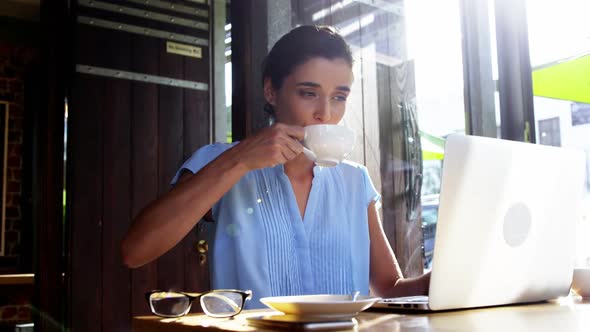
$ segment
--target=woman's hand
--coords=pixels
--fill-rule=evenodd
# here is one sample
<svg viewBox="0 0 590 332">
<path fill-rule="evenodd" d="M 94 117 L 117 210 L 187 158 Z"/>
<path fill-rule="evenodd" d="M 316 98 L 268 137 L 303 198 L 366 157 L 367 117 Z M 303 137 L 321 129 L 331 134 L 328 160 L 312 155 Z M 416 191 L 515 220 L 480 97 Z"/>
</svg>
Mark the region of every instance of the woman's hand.
<svg viewBox="0 0 590 332">
<path fill-rule="evenodd" d="M 283 164 L 296 157 L 303 151 L 303 147 L 300 142 L 304 137 L 304 132 L 303 127 L 277 123 L 269 127 L 264 129 L 255 135 L 244 140 L 230 150 L 247 169 L 251 170 L 268 167 L 272 167 L 278 164 Z"/>
<path fill-rule="evenodd" d="M 126 265 L 130 267 L 137 267 L 153 260 L 169 250 L 179 242 L 192 230 L 194 226 L 212 207 L 247 171 L 285 163 L 300 154 L 303 149 L 300 141 L 304 136 L 304 131 L 302 127 L 282 124 L 276 124 L 241 142 L 221 155 L 195 174 L 188 175 L 170 191 L 143 209 L 140 214 L 136 217 L 121 246 L 121 254 Z"/>
</svg>

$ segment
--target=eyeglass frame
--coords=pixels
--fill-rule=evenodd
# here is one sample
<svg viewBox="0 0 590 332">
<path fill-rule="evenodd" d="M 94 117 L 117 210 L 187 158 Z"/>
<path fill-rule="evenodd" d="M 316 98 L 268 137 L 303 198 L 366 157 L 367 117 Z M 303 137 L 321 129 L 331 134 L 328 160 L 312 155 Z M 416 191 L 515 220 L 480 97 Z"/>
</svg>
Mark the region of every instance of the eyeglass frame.
<svg viewBox="0 0 590 332">
<path fill-rule="evenodd" d="M 200 302 L 201 308 L 206 315 L 210 317 L 219 318 L 230 318 L 235 316 L 241 313 L 245 305 L 246 301 L 252 299 L 252 291 L 250 290 L 242 291 L 244 290 L 230 289 L 216 289 L 200 293 L 190 293 L 179 291 L 152 290 L 145 293 L 145 298 L 148 303 L 151 312 L 156 315 L 162 317 L 171 318 L 175 318 L 182 317 L 188 314 L 188 313 L 192 307 L 193 302 L 197 299 L 200 299 L 202 296 L 213 293 L 225 293 L 229 292 L 238 294 L 242 296 L 242 300 L 241 305 L 239 311 L 230 315 L 218 315 L 210 313 L 207 309 L 206 310 Z M 155 293 L 160 293 L 158 292 L 168 293 L 172 293 L 181 294 L 185 296 L 189 299 L 188 307 L 185 312 L 179 315 L 165 315 L 156 313 L 150 300 L 150 296 Z"/>
</svg>

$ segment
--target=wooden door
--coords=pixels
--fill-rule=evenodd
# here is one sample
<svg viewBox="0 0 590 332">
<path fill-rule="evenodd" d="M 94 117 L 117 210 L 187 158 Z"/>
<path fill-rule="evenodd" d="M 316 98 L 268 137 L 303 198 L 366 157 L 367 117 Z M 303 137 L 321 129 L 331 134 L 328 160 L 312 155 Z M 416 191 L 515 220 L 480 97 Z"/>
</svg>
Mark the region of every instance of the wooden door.
<svg viewBox="0 0 590 332">
<path fill-rule="evenodd" d="M 196 246 L 197 230 L 193 231 L 178 245 L 156 261 L 134 270 L 127 269 L 122 263 L 119 251 L 120 243 L 134 216 L 147 204 L 170 189 L 170 180 L 182 163 L 196 148 L 210 142 L 209 71 L 209 5 L 195 1 L 78 0 L 75 9 L 75 71 L 71 86 L 68 125 L 67 197 L 69 206 L 67 222 L 70 228 L 70 319 L 72 331 L 129 331 L 132 316 L 150 312 L 143 293 L 152 289 L 176 289 L 188 291 L 199 291 L 209 288 L 207 264 L 200 265 Z"/>
</svg>

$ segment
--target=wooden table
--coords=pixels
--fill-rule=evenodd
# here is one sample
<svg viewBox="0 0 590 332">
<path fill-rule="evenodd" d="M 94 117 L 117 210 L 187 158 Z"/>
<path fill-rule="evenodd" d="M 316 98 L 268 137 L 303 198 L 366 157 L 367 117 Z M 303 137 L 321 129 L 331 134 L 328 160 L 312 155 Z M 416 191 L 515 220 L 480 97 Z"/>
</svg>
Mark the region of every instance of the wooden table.
<svg viewBox="0 0 590 332">
<path fill-rule="evenodd" d="M 570 297 L 541 304 L 520 305 L 422 314 L 387 313 L 370 311 L 363 312 L 356 316 L 359 331 L 393 331 L 397 332 L 458 331 L 480 332 L 495 331 L 503 332 L 516 331 L 522 332 L 531 331 L 539 332 L 548 331 L 590 331 L 590 299 L 584 299 L 577 297 Z M 255 331 L 256 329 L 247 325 L 245 318 L 273 312 L 268 310 L 248 310 L 232 319 L 216 319 L 201 315 L 190 315 L 175 319 L 165 319 L 153 316 L 135 317 L 133 321 L 133 331 L 141 332 L 194 331 Z"/>
</svg>

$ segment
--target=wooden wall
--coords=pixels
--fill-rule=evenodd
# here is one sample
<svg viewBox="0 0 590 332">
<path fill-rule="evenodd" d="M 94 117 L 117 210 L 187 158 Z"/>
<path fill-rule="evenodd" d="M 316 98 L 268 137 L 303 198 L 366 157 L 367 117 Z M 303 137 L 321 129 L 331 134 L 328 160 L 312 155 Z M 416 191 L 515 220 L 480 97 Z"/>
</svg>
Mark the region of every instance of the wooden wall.
<svg viewBox="0 0 590 332">
<path fill-rule="evenodd" d="M 145 205 L 170 189 L 169 183 L 176 171 L 195 149 L 210 142 L 210 121 L 209 92 L 207 88 L 194 89 L 170 85 L 168 79 L 209 84 L 209 47 L 201 45 L 202 59 L 167 52 L 167 42 L 172 41 L 192 45 L 169 36 L 161 38 L 153 35 L 100 26 L 99 22 L 108 21 L 177 35 L 187 35 L 209 41 L 209 29 L 187 27 L 177 24 L 183 19 L 209 24 L 208 17 L 171 9 L 138 4 L 134 1 L 94 1 L 94 6 L 79 0 L 75 8 L 74 75 L 70 95 L 68 126 L 68 145 L 67 188 L 70 261 L 70 307 L 68 320 L 73 331 L 130 331 L 131 316 L 150 312 L 143 293 L 152 289 L 176 289 L 194 292 L 208 288 L 208 269 L 200 266 L 195 248 L 197 237 L 196 230 L 177 246 L 156 261 L 131 271 L 122 264 L 119 249 L 120 243 L 133 218 Z M 165 1 L 186 9 L 209 11 L 208 5 L 185 1 Z M 118 78 L 116 70 L 140 74 L 134 79 Z M 140 81 L 145 74 L 167 79 L 158 83 Z M 101 76 L 96 68 L 115 69 L 115 77 Z M 152 12 L 150 16 L 140 17 L 133 15 L 133 9 Z M 157 14 L 177 18 L 166 22 L 153 19 Z M 127 8 L 121 12 L 108 10 L 115 4 Z"/>
<path fill-rule="evenodd" d="M 33 312 L 36 331 L 59 331 L 63 320 L 64 274 L 64 255 L 63 236 L 64 232 L 62 199 L 64 168 L 64 146 L 63 142 L 64 132 L 64 105 L 65 91 L 68 84 L 67 65 L 70 59 L 70 50 L 68 40 L 68 0 L 41 0 L 41 61 L 38 88 L 36 81 L 31 89 L 39 101 L 31 101 L 30 108 L 27 112 L 30 117 L 31 124 L 30 137 L 32 148 L 30 160 L 31 215 L 34 221 L 35 253 L 35 291 Z"/>
</svg>

